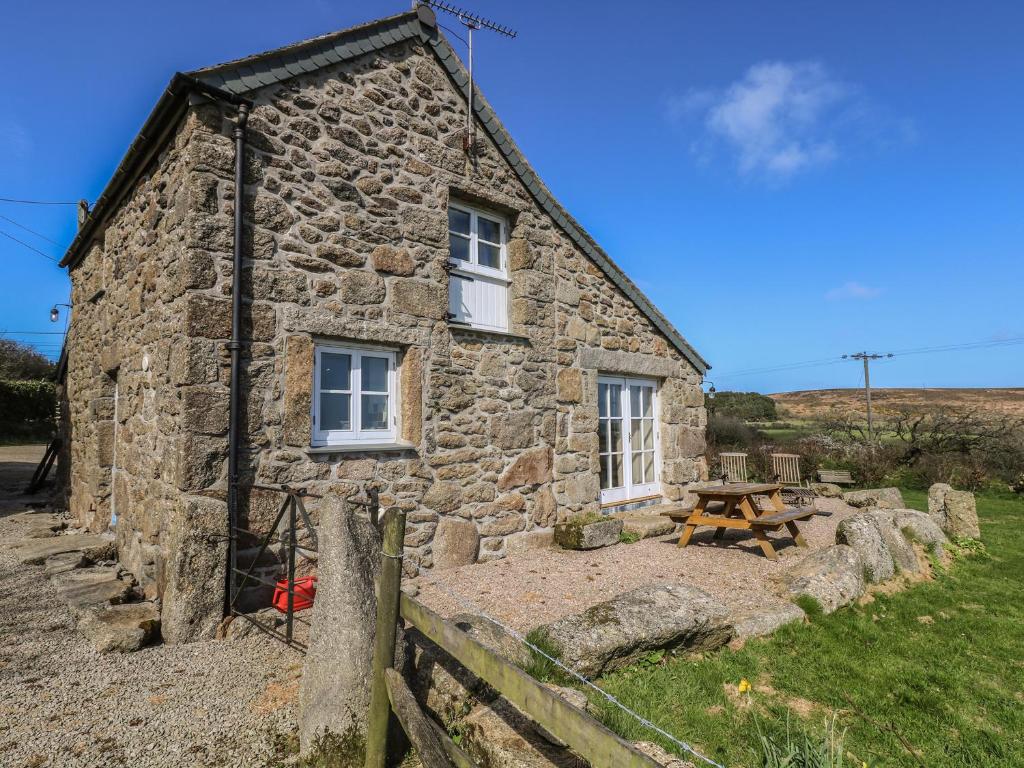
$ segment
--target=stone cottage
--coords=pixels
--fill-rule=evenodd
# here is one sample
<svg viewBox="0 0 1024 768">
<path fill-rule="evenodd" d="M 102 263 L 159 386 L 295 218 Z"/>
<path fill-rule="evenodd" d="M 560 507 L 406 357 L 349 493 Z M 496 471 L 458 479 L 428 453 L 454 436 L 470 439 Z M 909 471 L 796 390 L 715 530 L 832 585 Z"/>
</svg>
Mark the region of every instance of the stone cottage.
<svg viewBox="0 0 1024 768">
<path fill-rule="evenodd" d="M 439 568 L 495 558 L 545 541 L 555 521 L 577 514 L 680 500 L 690 483 L 704 478 L 703 359 L 549 193 L 479 92 L 473 102 L 473 130 L 468 129 L 468 75 L 426 7 L 420 9 L 252 57 L 174 77 L 63 259 L 73 283 L 73 317 L 68 335 L 69 509 L 84 527 L 115 530 L 121 561 L 162 604 L 165 640 L 179 642 L 212 634 L 223 607 L 229 519 L 258 535 L 272 522 L 281 494 L 250 486 L 290 483 L 316 494 L 358 494 L 377 487 L 382 503 L 408 509 L 407 569 Z"/>
</svg>

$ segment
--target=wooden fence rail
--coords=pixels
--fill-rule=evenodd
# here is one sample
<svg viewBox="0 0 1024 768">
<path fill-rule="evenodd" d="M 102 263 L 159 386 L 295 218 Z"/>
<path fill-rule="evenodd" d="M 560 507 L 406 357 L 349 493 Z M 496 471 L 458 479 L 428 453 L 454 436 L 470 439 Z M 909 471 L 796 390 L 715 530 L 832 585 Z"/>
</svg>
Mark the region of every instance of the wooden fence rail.
<svg viewBox="0 0 1024 768">
<path fill-rule="evenodd" d="M 405 515 L 393 507 L 384 516 L 383 564 L 378 593 L 378 611 L 365 768 L 385 768 L 388 724 L 392 710 L 416 749 L 425 768 L 473 768 L 473 763 L 439 726 L 421 711 L 399 672 L 393 669 L 397 619 L 399 615 L 471 672 L 495 689 L 508 701 L 596 768 L 661 768 L 659 763 L 640 752 L 594 719 L 482 644 L 414 599 L 400 592 L 401 554 L 405 523 Z"/>
</svg>

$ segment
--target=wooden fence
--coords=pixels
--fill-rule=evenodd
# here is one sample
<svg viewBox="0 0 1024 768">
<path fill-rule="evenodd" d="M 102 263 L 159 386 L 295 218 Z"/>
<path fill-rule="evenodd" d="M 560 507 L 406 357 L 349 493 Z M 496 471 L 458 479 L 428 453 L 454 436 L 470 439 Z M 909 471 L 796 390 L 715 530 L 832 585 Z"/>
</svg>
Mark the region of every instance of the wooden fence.
<svg viewBox="0 0 1024 768">
<path fill-rule="evenodd" d="M 401 616 L 471 672 L 495 689 L 508 701 L 596 768 L 660 768 L 660 764 L 617 736 L 590 716 L 544 686 L 529 675 L 401 591 L 402 555 L 405 527 L 405 512 L 390 507 L 383 518 L 382 566 L 379 589 L 365 768 L 384 768 L 387 750 L 388 723 L 393 713 L 416 749 L 425 768 L 473 768 L 475 764 L 444 730 L 422 711 L 402 676 L 394 667 L 397 623 Z"/>
</svg>

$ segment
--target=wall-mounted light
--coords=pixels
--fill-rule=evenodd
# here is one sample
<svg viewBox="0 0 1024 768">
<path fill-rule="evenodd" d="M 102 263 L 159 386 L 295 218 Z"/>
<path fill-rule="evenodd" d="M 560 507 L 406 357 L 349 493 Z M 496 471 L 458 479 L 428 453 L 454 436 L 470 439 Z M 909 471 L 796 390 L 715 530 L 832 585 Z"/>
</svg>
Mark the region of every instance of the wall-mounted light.
<svg viewBox="0 0 1024 768">
<path fill-rule="evenodd" d="M 69 310 L 73 308 L 68 304 L 59 303 L 54 305 L 53 306 L 50 311 L 50 321 L 55 323 L 59 320 L 60 314 L 58 307 L 67 307 Z"/>
</svg>

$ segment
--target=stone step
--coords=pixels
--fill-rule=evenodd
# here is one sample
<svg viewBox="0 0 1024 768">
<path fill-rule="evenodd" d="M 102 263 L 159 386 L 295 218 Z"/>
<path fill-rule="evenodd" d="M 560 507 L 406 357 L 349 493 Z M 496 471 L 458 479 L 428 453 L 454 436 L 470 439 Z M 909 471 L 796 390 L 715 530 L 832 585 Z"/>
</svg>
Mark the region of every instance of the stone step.
<svg viewBox="0 0 1024 768">
<path fill-rule="evenodd" d="M 72 614 L 77 618 L 90 609 L 129 602 L 133 595 L 132 583 L 118 578 L 118 569 L 109 567 L 97 568 L 78 569 L 55 575 L 52 580 L 58 594 L 67 604 Z"/>
<path fill-rule="evenodd" d="M 91 642 L 99 653 L 119 652 L 126 653 L 139 650 L 159 634 L 160 614 L 155 604 L 151 602 L 138 602 L 104 606 L 83 612 L 78 624 L 78 631 Z"/>
<path fill-rule="evenodd" d="M 78 551 L 94 561 L 110 559 L 116 559 L 116 545 L 112 537 L 94 534 L 67 534 L 41 538 L 29 538 L 18 541 L 12 545 L 16 555 L 22 564 L 43 564 L 48 557 L 59 554 Z"/>
</svg>

